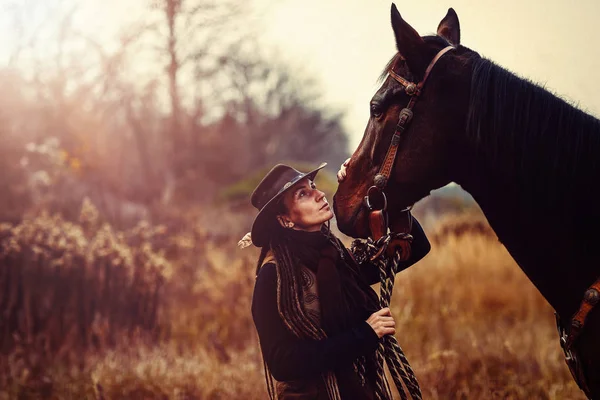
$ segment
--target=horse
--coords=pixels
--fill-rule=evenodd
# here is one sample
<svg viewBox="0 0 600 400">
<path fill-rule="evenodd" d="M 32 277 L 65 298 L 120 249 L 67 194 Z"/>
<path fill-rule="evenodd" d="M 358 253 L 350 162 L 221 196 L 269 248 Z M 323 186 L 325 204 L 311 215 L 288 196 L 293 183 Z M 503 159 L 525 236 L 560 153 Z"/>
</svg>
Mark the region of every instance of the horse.
<svg viewBox="0 0 600 400">
<path fill-rule="evenodd" d="M 384 202 L 391 226 L 402 217 L 402 211 L 435 190 L 454 181 L 471 194 L 480 206 L 493 230 L 522 270 L 554 309 L 560 322 L 561 339 L 571 373 L 588 397 L 600 398 L 600 310 L 588 306 L 584 329 L 572 328 L 569 323 L 575 314 L 580 315 L 584 296 L 594 303 L 594 294 L 589 289 L 600 276 L 600 254 L 594 246 L 600 239 L 600 208 L 596 206 L 600 193 L 600 121 L 532 82 L 519 77 L 461 44 L 459 18 L 451 8 L 439 24 L 436 35 L 420 36 L 401 16 L 392 3 L 391 22 L 398 51 L 387 65 L 380 78 L 381 86 L 370 101 L 370 115 L 362 140 L 348 162 L 346 178 L 341 182 L 334 196 L 334 209 L 339 229 L 348 236 L 365 238 L 369 236 L 369 206 Z M 571 335 L 579 334 L 566 349 L 564 345 Z"/>
</svg>

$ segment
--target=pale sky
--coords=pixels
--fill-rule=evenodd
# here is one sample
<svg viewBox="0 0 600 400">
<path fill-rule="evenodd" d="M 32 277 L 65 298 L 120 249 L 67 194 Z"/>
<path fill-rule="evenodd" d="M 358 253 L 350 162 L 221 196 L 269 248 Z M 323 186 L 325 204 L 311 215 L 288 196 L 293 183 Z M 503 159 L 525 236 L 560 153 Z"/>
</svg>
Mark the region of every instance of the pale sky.
<svg viewBox="0 0 600 400">
<path fill-rule="evenodd" d="M 600 39 L 600 31 L 596 30 L 596 20 L 600 13 L 600 0 L 584 0 L 572 2 L 564 0 L 455 0 L 451 1 L 431 0 L 396 1 L 397 6 L 405 20 L 423 35 L 433 33 L 449 7 L 453 7 L 458 14 L 461 25 L 461 40 L 463 44 L 518 74 L 539 83 L 591 113 L 600 116 L 600 97 L 596 93 L 600 86 L 596 78 L 600 69 L 600 60 L 597 49 Z M 395 54 L 394 39 L 390 24 L 390 0 L 248 0 L 254 2 L 261 16 L 258 30 L 267 44 L 278 48 L 277 53 L 287 61 L 301 66 L 304 71 L 315 76 L 320 83 L 325 103 L 347 111 L 344 123 L 351 136 L 352 149 L 359 143 L 367 120 L 369 100 L 376 89 L 376 79 L 384 65 Z M 141 7 L 149 4 L 152 0 L 79 0 L 87 7 L 77 22 L 86 29 L 108 33 L 117 31 L 120 26 L 141 17 Z M 42 4 L 42 0 L 0 0 L 3 11 L 12 4 Z M 3 43 L 10 39 L 11 26 L 1 23 L 0 31 Z"/>
<path fill-rule="evenodd" d="M 573 2 L 562 0 L 455 0 L 449 1 L 429 0 L 395 2 L 404 19 L 422 35 L 435 33 L 437 26 L 451 6 L 457 12 L 461 26 L 461 43 L 520 75 L 542 84 L 562 97 L 578 104 L 583 109 L 600 117 L 600 83 L 597 79 L 600 71 L 600 59 L 598 49 L 600 42 L 600 31 L 596 29 L 597 19 L 600 14 L 600 1 L 588 0 Z M 390 0 L 284 0 L 274 9 L 266 25 L 266 32 L 285 50 L 285 54 L 320 74 L 328 100 L 350 111 L 344 123 L 352 136 L 351 143 L 354 148 L 361 139 L 369 114 L 368 109 L 369 100 L 376 89 L 376 79 L 383 67 L 396 51 L 390 21 Z"/>
</svg>

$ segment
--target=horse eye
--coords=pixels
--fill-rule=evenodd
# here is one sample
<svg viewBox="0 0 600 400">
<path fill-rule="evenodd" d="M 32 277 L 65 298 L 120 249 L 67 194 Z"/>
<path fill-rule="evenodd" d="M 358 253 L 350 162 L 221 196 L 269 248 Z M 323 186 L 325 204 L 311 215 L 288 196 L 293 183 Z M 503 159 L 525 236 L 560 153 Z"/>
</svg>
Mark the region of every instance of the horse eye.
<svg viewBox="0 0 600 400">
<path fill-rule="evenodd" d="M 370 113 L 372 117 L 379 118 L 382 114 L 382 112 L 381 105 L 377 103 L 372 103 L 370 106 Z"/>
</svg>

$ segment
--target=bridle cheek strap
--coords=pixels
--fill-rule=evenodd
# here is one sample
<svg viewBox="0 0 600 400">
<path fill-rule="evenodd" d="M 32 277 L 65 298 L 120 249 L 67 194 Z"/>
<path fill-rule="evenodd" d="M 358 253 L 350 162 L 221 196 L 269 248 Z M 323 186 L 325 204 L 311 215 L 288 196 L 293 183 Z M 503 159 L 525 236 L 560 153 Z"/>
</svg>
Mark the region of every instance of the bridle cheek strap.
<svg viewBox="0 0 600 400">
<path fill-rule="evenodd" d="M 411 98 L 407 106 L 400 111 L 398 123 L 383 163 L 379 171 L 374 180 L 374 185 L 382 191 L 387 184 L 395 161 L 402 133 L 405 131 L 413 116 L 413 109 L 417 99 L 421 93 L 426 82 L 433 68 L 442 56 L 455 47 L 448 46 L 437 53 L 426 69 L 423 79 L 417 84 L 408 81 L 397 74 L 391 69 L 389 73 L 399 84 L 403 86 L 405 91 Z"/>
<path fill-rule="evenodd" d="M 421 82 L 415 84 L 407 80 L 395 73 L 392 68 L 389 73 L 399 84 L 403 86 L 406 93 L 411 97 L 407 106 L 400 111 L 398 123 L 397 125 L 383 163 L 380 169 L 374 179 L 374 185 L 370 187 L 365 198 L 365 204 L 369 211 L 369 226 L 371 231 L 371 235 L 374 240 L 378 240 L 386 234 L 388 230 L 388 224 L 386 211 L 387 205 L 387 201 L 384 190 L 391 174 L 395 161 L 402 133 L 406 130 L 413 116 L 413 109 L 417 99 L 421 92 L 433 68 L 442 56 L 455 47 L 448 46 L 437 53 L 426 69 L 424 76 Z M 379 207 L 373 207 L 377 202 L 373 201 L 377 196 L 380 200 Z M 410 211 L 411 206 L 406 210 Z"/>
</svg>

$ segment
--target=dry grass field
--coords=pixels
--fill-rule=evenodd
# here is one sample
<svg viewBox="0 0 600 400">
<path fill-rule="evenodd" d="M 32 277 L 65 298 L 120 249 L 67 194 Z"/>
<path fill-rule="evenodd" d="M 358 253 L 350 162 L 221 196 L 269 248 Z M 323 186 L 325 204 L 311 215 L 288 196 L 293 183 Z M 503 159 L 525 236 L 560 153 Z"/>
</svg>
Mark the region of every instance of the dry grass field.
<svg viewBox="0 0 600 400">
<path fill-rule="evenodd" d="M 45 251 L 45 262 L 20 265 L 25 272 L 34 267 L 43 272 L 47 288 L 36 300 L 39 307 L 50 304 L 54 291 L 61 290 L 74 302 L 64 304 L 60 332 L 72 332 L 70 338 L 56 343 L 51 324 L 31 326 L 30 300 L 8 302 L 2 297 L 3 312 L 12 303 L 15 326 L 8 326 L 5 319 L 0 331 L 3 336 L 0 384 L 0 399 L 266 399 L 266 393 L 257 340 L 249 311 L 254 277 L 256 249 L 237 250 L 234 239 L 216 242 L 194 227 L 173 233 L 147 228 L 126 233 L 110 233 L 111 240 L 99 243 L 104 227 L 93 228 L 84 218 L 80 225 L 68 226 L 81 237 L 72 250 L 57 237 L 52 242 L 43 238 L 43 229 L 52 229 L 51 223 L 29 223 L 31 234 L 24 236 L 22 228 L 4 228 L 2 239 L 5 258 L 7 253 L 6 243 L 12 243 L 11 252 L 26 251 L 25 247 L 15 247 L 15 239 L 36 241 L 38 247 L 63 245 L 63 251 Z M 426 399 L 584 399 L 564 364 L 555 329 L 553 312 L 487 227 L 475 217 L 447 217 L 428 231 L 434 249 L 425 259 L 398 276 L 391 308 L 399 325 L 397 336 L 415 371 Z M 110 264 L 129 272 L 121 279 L 128 279 L 107 298 L 94 288 L 107 280 L 106 276 L 92 272 L 114 258 L 123 262 Z M 77 279 L 77 274 L 65 274 L 77 266 L 61 267 L 47 258 L 64 259 L 66 251 L 74 251 L 86 260 L 87 281 Z M 112 306 L 107 308 L 95 303 L 96 319 L 86 313 L 91 298 Z M 59 275 L 72 276 L 72 284 L 51 288 L 60 281 L 52 279 Z M 0 276 L 0 285 L 15 284 L 15 274 L 8 276 L 5 269 Z M 18 284 L 25 288 L 38 282 L 25 273 Z M 118 290 L 137 291 L 138 296 L 123 296 Z M 151 296 L 159 285 L 158 306 Z M 136 268 L 136 262 L 146 263 L 144 268 Z M 11 328 L 13 340 L 5 337 Z M 38 345 L 49 341 L 56 346 Z M 141 245 L 146 251 L 133 251 Z"/>
</svg>

